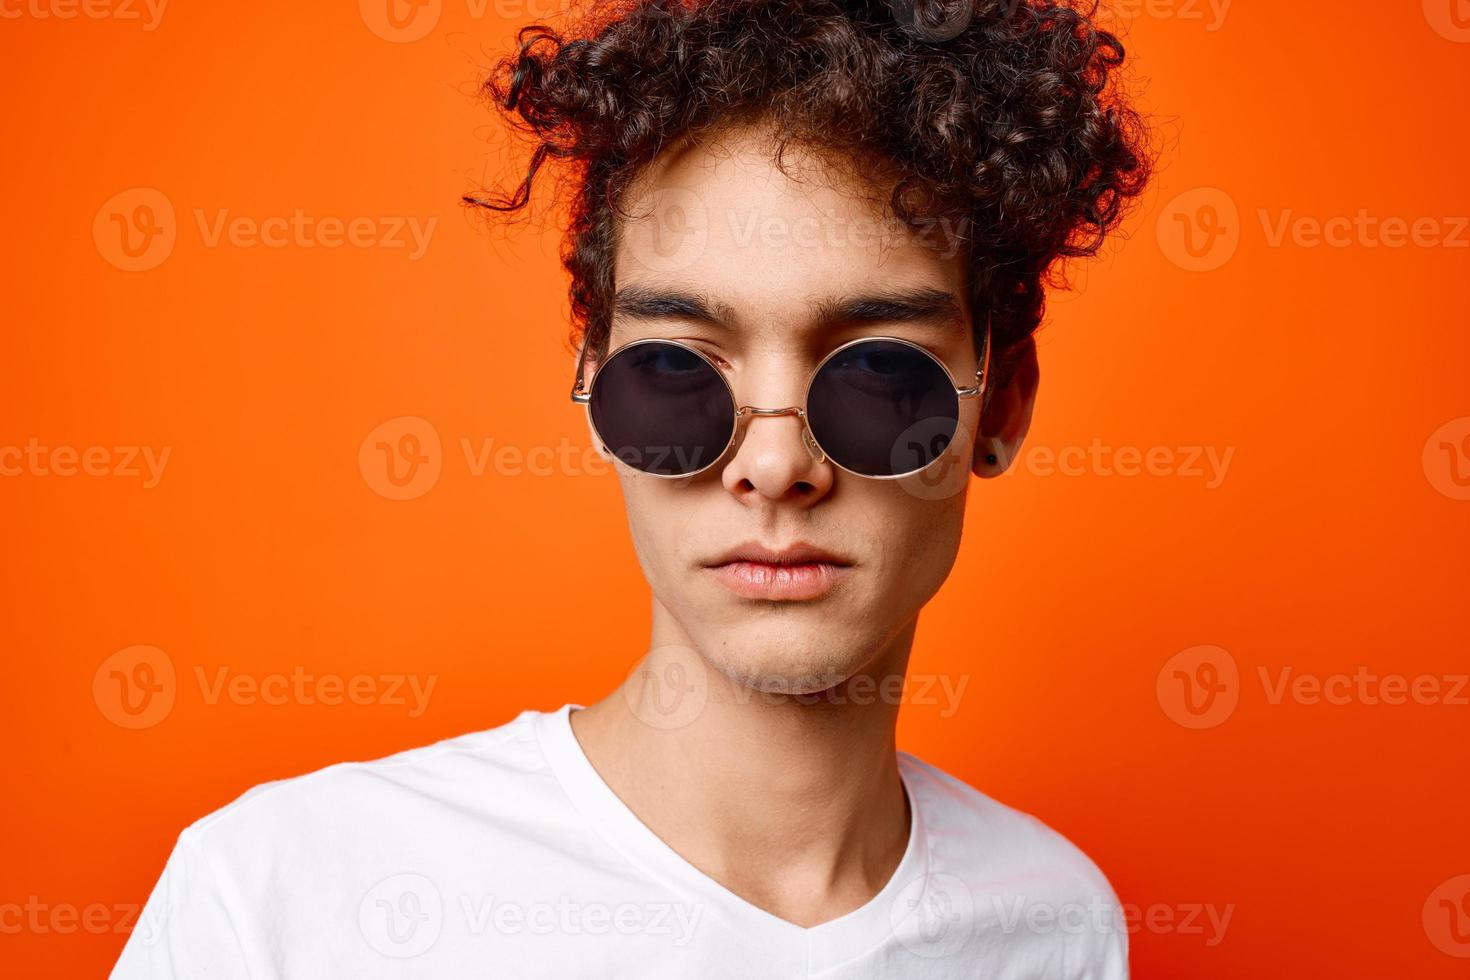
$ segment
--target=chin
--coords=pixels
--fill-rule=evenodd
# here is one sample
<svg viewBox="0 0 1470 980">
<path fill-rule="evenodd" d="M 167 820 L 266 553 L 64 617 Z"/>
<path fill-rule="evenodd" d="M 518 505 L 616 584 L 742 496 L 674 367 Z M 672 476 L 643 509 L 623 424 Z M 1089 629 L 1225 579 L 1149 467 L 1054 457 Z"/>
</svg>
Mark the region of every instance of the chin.
<svg viewBox="0 0 1470 980">
<path fill-rule="evenodd" d="M 814 620 L 810 626 L 795 628 L 789 623 L 776 624 L 776 628 L 765 630 L 745 623 L 737 636 L 721 635 L 705 648 L 703 655 L 710 667 L 724 676 L 736 686 L 758 694 L 802 695 L 819 693 L 839 685 L 862 669 L 875 652 Z"/>
</svg>

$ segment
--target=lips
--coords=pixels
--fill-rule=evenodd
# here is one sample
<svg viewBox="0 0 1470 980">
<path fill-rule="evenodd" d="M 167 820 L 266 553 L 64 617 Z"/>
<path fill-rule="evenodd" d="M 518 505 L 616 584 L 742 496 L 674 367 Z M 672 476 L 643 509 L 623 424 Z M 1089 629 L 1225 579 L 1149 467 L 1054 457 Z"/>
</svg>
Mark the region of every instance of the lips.
<svg viewBox="0 0 1470 980">
<path fill-rule="evenodd" d="M 774 547 L 755 542 L 748 542 L 731 549 L 704 565 L 723 586 L 736 595 L 744 598 L 787 601 L 813 600 L 827 594 L 851 569 L 852 561 L 805 542 L 797 542 L 781 547 Z"/>
</svg>

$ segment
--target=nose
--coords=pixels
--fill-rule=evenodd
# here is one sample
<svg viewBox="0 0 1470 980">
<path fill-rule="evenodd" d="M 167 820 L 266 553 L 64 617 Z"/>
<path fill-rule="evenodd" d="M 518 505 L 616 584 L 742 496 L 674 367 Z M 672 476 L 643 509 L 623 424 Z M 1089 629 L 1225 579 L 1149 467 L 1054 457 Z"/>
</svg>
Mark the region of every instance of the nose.
<svg viewBox="0 0 1470 980">
<path fill-rule="evenodd" d="M 746 502 L 771 501 L 790 501 L 809 506 L 824 497 L 832 485 L 833 468 L 810 434 L 803 409 L 799 407 L 768 408 L 745 405 L 737 409 L 738 443 L 734 454 L 722 473 L 722 483 L 729 492 Z"/>
</svg>

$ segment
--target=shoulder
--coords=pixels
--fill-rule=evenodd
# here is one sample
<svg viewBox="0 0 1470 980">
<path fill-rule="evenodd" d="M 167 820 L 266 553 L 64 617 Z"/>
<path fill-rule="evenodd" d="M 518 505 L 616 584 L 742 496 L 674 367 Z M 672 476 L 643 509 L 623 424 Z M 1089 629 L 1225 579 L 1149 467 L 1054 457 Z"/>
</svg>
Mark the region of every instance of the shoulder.
<svg viewBox="0 0 1470 980">
<path fill-rule="evenodd" d="M 450 813 L 475 813 L 491 823 L 497 818 L 497 802 L 514 795 L 523 809 L 536 800 L 539 791 L 554 799 L 555 787 L 540 747 L 536 727 L 541 712 L 526 710 L 501 726 L 444 739 L 375 759 L 341 762 L 306 773 L 256 784 L 225 805 L 189 824 L 180 837 L 207 852 L 232 855 L 232 864 L 247 858 L 253 849 L 267 849 L 275 861 L 296 851 L 369 844 L 418 827 L 432 826 Z"/>
<path fill-rule="evenodd" d="M 501 726 L 443 740 L 376 759 L 338 763 L 308 773 L 258 784 L 182 830 L 114 971 L 113 978 L 214 977 L 231 980 L 275 974 L 283 961 L 293 963 L 292 975 L 337 976 L 339 963 L 362 954 L 341 924 L 354 921 L 387 897 L 430 900 L 433 881 L 445 881 L 473 855 L 484 860 L 516 854 L 538 835 L 562 835 L 576 821 L 547 766 L 537 733 L 542 712 L 526 711 Z"/>
<path fill-rule="evenodd" d="M 1000 802 L 958 778 L 907 753 L 900 753 L 900 767 L 920 810 L 928 856 L 928 872 L 949 907 L 965 911 L 974 928 L 1006 946 L 1047 958 L 1056 976 L 1127 977 L 1127 931 L 1118 898 L 1102 869 L 1071 840 L 1036 816 Z"/>
<path fill-rule="evenodd" d="M 952 857 L 963 858 L 1010 873 L 1024 869 L 1032 875 L 1043 874 L 1072 882 L 1077 888 L 1112 895 L 1111 885 L 1097 864 L 1068 838 L 1036 816 L 1000 802 L 962 780 L 910 754 L 900 752 L 900 763 L 907 783 L 917 794 L 932 847 L 944 846 Z"/>
</svg>

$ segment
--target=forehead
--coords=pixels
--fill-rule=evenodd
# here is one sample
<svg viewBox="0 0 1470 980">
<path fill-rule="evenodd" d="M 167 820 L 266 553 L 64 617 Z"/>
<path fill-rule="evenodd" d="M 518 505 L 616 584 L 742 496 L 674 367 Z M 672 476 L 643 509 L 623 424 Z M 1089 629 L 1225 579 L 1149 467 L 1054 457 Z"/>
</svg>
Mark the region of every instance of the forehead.
<svg viewBox="0 0 1470 980">
<path fill-rule="evenodd" d="M 965 310 L 963 262 L 952 227 L 943 221 L 914 230 L 893 216 L 888 200 L 889 186 L 872 166 L 864 179 L 861 161 L 842 162 L 792 143 L 778 165 L 763 133 L 749 131 L 726 133 L 717 142 L 671 148 L 642 171 L 625 198 L 615 257 L 615 279 L 618 292 L 667 292 L 708 298 L 720 320 L 742 330 L 788 330 L 818 325 L 855 296 L 951 296 L 962 316 L 954 328 L 962 333 Z"/>
</svg>

